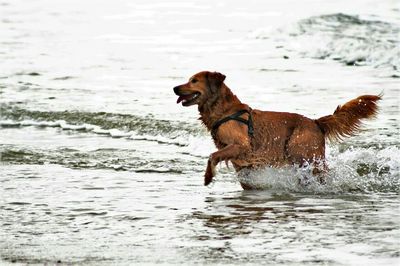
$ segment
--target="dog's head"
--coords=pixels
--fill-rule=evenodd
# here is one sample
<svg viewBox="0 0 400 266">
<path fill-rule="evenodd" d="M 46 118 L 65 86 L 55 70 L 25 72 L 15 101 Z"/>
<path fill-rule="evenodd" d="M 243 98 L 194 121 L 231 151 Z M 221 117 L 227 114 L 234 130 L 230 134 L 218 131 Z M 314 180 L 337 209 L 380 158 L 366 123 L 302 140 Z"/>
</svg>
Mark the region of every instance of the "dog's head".
<svg viewBox="0 0 400 266">
<path fill-rule="evenodd" d="M 203 71 L 196 74 L 191 77 L 187 83 L 174 87 L 175 94 L 179 96 L 177 100 L 177 104 L 181 102 L 183 106 L 189 106 L 197 104 L 201 106 L 214 99 L 217 99 L 222 85 L 226 75 L 216 72 Z"/>
</svg>

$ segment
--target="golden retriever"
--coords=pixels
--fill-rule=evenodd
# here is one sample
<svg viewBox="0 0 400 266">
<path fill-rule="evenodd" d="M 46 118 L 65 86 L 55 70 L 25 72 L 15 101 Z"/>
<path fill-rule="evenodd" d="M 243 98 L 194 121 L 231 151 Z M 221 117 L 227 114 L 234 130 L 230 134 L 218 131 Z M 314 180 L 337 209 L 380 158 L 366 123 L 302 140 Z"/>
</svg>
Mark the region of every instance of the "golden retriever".
<svg viewBox="0 0 400 266">
<path fill-rule="evenodd" d="M 342 106 L 338 106 L 334 113 L 317 119 L 311 119 L 296 113 L 264 111 L 253 109 L 240 101 L 224 83 L 225 75 L 217 72 L 202 71 L 192 76 L 187 83 L 174 87 L 175 94 L 179 96 L 177 102 L 185 106 L 197 105 L 200 113 L 200 119 L 209 131 L 218 150 L 210 155 L 205 173 L 204 185 L 208 185 L 215 175 L 215 166 L 222 161 L 231 161 L 236 171 L 246 168 L 256 168 L 262 166 L 280 167 L 286 165 L 297 165 L 302 166 L 306 164 L 312 165 L 314 174 L 321 174 L 326 171 L 325 156 L 325 140 L 340 140 L 345 137 L 354 135 L 361 126 L 361 119 L 374 117 L 378 112 L 377 102 L 381 99 L 381 95 L 364 95 L 350 101 Z M 244 184 L 241 184 L 244 189 L 251 189 Z"/>
</svg>

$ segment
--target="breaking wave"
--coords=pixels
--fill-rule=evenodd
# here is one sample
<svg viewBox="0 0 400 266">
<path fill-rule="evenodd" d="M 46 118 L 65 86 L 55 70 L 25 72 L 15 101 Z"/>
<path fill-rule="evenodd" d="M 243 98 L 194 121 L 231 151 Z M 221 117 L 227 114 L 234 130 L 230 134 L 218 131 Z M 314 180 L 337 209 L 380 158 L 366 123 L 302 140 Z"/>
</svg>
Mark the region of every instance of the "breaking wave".
<svg viewBox="0 0 400 266">
<path fill-rule="evenodd" d="M 1 116 L 0 127 L 23 127 L 27 126 L 46 127 L 58 127 L 67 130 L 90 132 L 97 134 L 106 135 L 116 138 L 128 138 L 138 140 L 146 140 L 179 145 L 183 146 L 187 145 L 189 136 L 204 134 L 204 130 L 198 125 L 181 122 L 155 119 L 151 117 L 141 117 L 136 115 L 99 112 L 65 111 L 58 112 L 52 111 L 42 111 L 28 110 L 16 107 L 1 106 L 0 109 Z"/>
<path fill-rule="evenodd" d="M 381 68 L 393 70 L 396 74 L 391 74 L 397 78 L 400 67 L 400 26 L 383 21 L 375 20 L 366 20 L 355 16 L 339 13 L 312 17 L 301 20 L 295 24 L 279 29 L 278 34 L 271 34 L 271 30 L 258 30 L 253 32 L 252 36 L 261 39 L 276 35 L 277 46 L 288 51 L 294 51 L 305 57 L 324 59 L 331 59 L 339 61 L 347 65 L 370 65 L 377 68 Z"/>
</svg>

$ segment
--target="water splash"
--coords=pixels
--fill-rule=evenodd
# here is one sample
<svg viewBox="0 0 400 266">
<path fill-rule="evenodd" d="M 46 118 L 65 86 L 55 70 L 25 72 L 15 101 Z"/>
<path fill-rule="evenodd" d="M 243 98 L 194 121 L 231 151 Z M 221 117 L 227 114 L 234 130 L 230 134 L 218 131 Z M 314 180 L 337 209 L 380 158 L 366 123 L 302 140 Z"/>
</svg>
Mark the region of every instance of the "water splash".
<svg viewBox="0 0 400 266">
<path fill-rule="evenodd" d="M 255 189 L 266 189 L 280 191 L 320 193 L 345 193 L 357 191 L 358 192 L 393 192 L 398 193 L 400 190 L 400 152 L 398 147 L 387 147 L 381 150 L 373 148 L 353 148 L 341 153 L 336 149 L 331 150 L 327 157 L 330 170 L 326 177 L 326 184 L 319 183 L 318 177 L 312 176 L 310 168 L 289 167 L 277 169 L 268 167 L 256 170 L 243 170 L 238 173 L 238 181 L 247 185 Z"/>
</svg>

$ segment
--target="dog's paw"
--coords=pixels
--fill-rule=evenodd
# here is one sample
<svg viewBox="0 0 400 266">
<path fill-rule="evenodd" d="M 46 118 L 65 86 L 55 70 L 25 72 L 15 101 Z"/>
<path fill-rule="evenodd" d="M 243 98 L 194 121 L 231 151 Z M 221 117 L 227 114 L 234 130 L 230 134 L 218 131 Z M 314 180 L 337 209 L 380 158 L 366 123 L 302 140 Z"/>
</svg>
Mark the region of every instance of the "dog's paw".
<svg viewBox="0 0 400 266">
<path fill-rule="evenodd" d="M 212 180 L 216 173 L 215 169 L 215 165 L 213 165 L 212 160 L 212 154 L 211 154 L 209 159 L 208 159 L 206 172 L 204 176 L 204 185 L 206 186 L 212 182 Z"/>
<path fill-rule="evenodd" d="M 206 186 L 211 183 L 213 178 L 215 175 L 215 166 L 214 168 L 211 162 L 211 160 L 208 160 L 207 167 L 204 178 L 204 185 Z"/>
<path fill-rule="evenodd" d="M 207 173 L 206 172 L 204 179 L 204 185 L 207 186 L 212 182 L 213 178 L 213 176 Z"/>
</svg>

